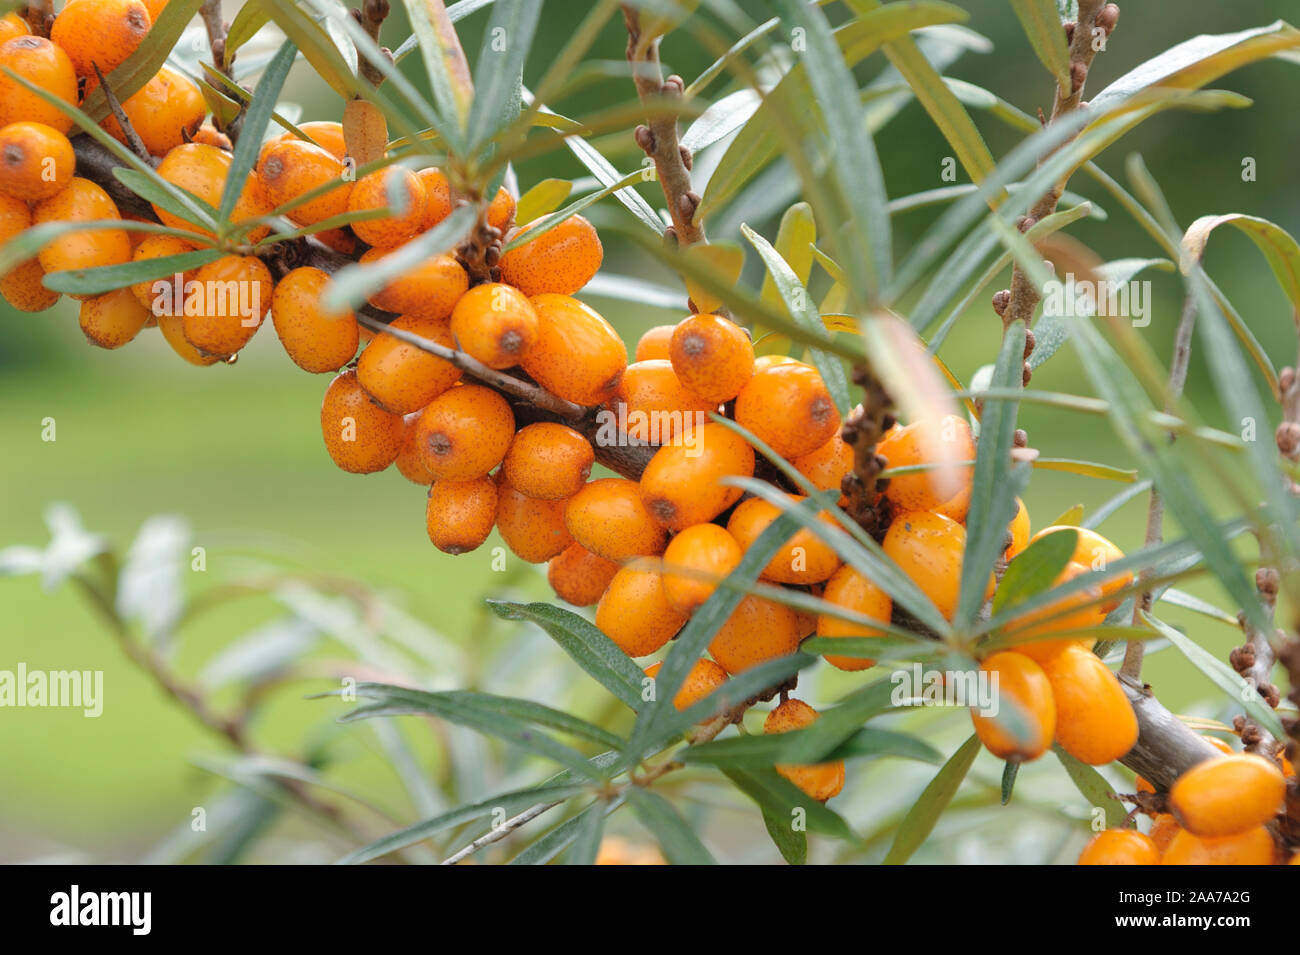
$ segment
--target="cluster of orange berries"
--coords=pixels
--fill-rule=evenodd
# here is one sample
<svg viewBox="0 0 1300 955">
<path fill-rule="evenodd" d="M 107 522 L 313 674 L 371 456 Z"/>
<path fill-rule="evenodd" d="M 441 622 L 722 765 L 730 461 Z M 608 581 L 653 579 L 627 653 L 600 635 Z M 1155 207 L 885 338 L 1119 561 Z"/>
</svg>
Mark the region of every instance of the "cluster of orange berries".
<svg viewBox="0 0 1300 955">
<path fill-rule="evenodd" d="M 1288 779 L 1295 776 L 1295 768 L 1284 756 L 1279 763 L 1254 753 L 1237 752 L 1224 741 L 1206 735 L 1205 739 L 1223 754 L 1195 764 L 1177 779 L 1168 793 L 1169 812 L 1155 815 L 1149 834 L 1133 829 L 1111 829 L 1100 832 L 1086 845 L 1077 862 L 1082 865 L 1270 865 L 1281 861 L 1275 841 L 1267 826 L 1283 807 Z M 1148 782 L 1139 778 L 1138 791 L 1154 791 Z M 1289 864 L 1300 864 L 1299 854 L 1290 857 Z"/>
</svg>

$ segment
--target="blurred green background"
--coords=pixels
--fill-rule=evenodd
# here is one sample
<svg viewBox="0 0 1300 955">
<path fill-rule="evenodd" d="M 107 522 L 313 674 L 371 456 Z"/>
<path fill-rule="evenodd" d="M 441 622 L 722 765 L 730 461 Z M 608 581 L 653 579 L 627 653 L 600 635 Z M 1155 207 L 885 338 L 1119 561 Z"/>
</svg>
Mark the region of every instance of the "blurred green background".
<svg viewBox="0 0 1300 955">
<path fill-rule="evenodd" d="M 181 363 L 152 329 L 118 353 L 86 347 L 73 304 L 66 300 L 48 314 L 22 315 L 3 308 L 0 337 L 0 546 L 46 543 L 42 510 L 60 500 L 79 508 L 87 526 L 125 547 L 144 518 L 161 512 L 186 515 L 209 554 L 206 575 L 192 574 L 190 591 L 218 581 L 248 555 L 278 555 L 295 566 L 351 578 L 401 595 L 411 613 L 472 650 L 486 625 L 475 597 L 504 589 L 544 596 L 542 577 L 513 559 L 506 576 L 493 571 L 487 549 L 455 560 L 435 552 L 424 534 L 424 492 L 394 472 L 358 478 L 333 468 L 319 438 L 318 407 L 327 380 L 293 368 L 269 330 L 256 337 L 234 366 L 200 369 Z M 0 711 L 0 862 L 44 857 L 132 861 L 209 799 L 217 782 L 191 760 L 223 748 L 126 661 L 106 630 L 68 584 L 46 594 L 35 578 L 0 579 L 0 669 L 103 669 L 106 709 L 99 720 L 55 709 Z M 1265 216 L 1295 231 L 1300 222 L 1295 111 L 1296 64 L 1268 61 L 1217 83 L 1254 99 L 1249 111 L 1162 114 L 1103 154 L 1101 165 L 1123 181 L 1125 154 L 1141 152 L 1183 227 L 1203 214 L 1239 211 Z M 1194 34 L 1235 31 L 1296 14 L 1291 0 L 1228 4 L 1210 0 L 1124 3 L 1121 24 L 1088 81 L 1093 92 L 1146 58 Z M 1027 111 L 1050 108 L 1051 85 L 1004 1 L 975 0 L 967 25 L 992 40 L 993 52 L 965 55 L 948 72 L 989 89 Z M 1280 366 L 1295 352 L 1295 334 L 1284 300 L 1254 248 L 1244 238 L 1224 235 L 1211 242 L 1207 264 Z M 941 161 L 949 152 L 921 109 L 911 103 L 877 138 L 891 197 L 938 187 Z M 1026 406 L 1020 420 L 1042 454 L 1133 466 L 1103 420 Z M 299 752 L 297 742 L 339 709 L 291 687 L 276 695 L 255 734 L 266 749 Z M 224 644 L 277 613 L 269 600 L 251 600 L 211 613 L 189 631 L 177 665 L 190 673 Z M 1156 256 L 1155 246 L 1090 181 L 1078 176 L 1072 188 L 1107 207 L 1109 221 L 1081 223 L 1073 233 L 1108 258 Z M 1122 486 L 1039 470 L 1027 498 L 1036 528 L 1080 501 L 1094 507 Z M 982 296 L 945 344 L 942 355 L 962 380 L 995 357 L 999 324 Z M 1171 652 L 1154 655 L 1147 675 L 1170 705 L 1223 715 L 1206 682 Z M 1157 296 L 1151 325 L 1142 332 L 1159 355 L 1167 357 L 1180 302 L 1176 278 L 1149 272 Z M 310 119 L 339 118 L 338 100 L 301 64 L 284 92 Z M 341 774 L 355 790 L 397 800 L 393 775 L 363 745 Z M 534 79 L 573 29 L 566 4 L 548 3 L 527 75 Z M 632 343 L 645 327 L 679 318 L 677 313 L 591 298 Z M 674 284 L 615 234 L 606 231 L 606 267 L 614 272 Z M 690 80 L 713 59 L 684 29 L 665 42 L 664 63 Z M 1035 387 L 1086 393 L 1086 382 L 1067 349 L 1035 375 Z M 516 171 L 523 189 L 546 177 L 580 178 L 586 172 L 561 149 Z M 1221 656 L 1237 641 L 1231 628 L 1171 611 L 1167 615 Z M 1127 550 L 1141 541 L 1145 502 L 1122 509 L 1101 529 Z M 630 94 L 610 79 L 553 106 L 574 116 Z M 728 209 L 711 238 L 737 238 L 740 220 L 774 236 L 775 216 Z M 1235 430 L 1208 400 L 1203 362 L 1194 357 L 1188 391 L 1211 423 Z M 896 216 L 896 250 L 905 250 L 935 213 L 934 209 Z M 1018 139 L 987 116 L 975 116 L 996 156 Z M 621 61 L 624 39 L 617 21 L 603 33 L 594 57 Z M 637 158 L 628 136 L 600 141 L 621 169 L 633 168 Z M 474 60 L 486 18 L 481 12 L 461 24 L 464 46 Z M 329 850 L 294 855 L 288 840 L 275 858 L 329 859 Z M 605 223 L 622 216 L 622 208 L 606 201 L 592 218 Z M 397 17 L 386 27 L 385 42 L 396 47 L 405 34 Z M 1257 160 L 1258 181 L 1242 182 L 1242 158 Z M 568 666 L 558 649 L 543 656 L 552 674 Z M 952 733 L 965 732 L 964 714 L 942 715 Z M 878 54 L 861 68 L 864 81 L 886 65 Z M 818 675 L 811 682 L 815 691 L 848 683 Z M 57 441 L 41 440 L 46 418 L 57 423 Z M 1227 607 L 1216 587 L 1189 587 Z M 751 253 L 746 280 L 761 275 Z"/>
</svg>

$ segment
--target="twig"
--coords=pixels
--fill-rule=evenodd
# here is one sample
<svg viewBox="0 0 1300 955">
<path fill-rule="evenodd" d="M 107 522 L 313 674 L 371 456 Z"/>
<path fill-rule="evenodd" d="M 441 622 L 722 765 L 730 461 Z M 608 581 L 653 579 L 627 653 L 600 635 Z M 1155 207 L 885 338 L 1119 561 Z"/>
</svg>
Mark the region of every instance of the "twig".
<svg viewBox="0 0 1300 955">
<path fill-rule="evenodd" d="M 353 15 L 369 37 L 380 49 L 381 55 L 392 57 L 389 51 L 379 44 L 382 27 L 390 12 L 389 0 L 365 0 L 361 7 L 352 11 Z M 366 55 L 362 54 L 359 57 L 359 67 L 362 78 L 372 86 L 377 88 L 382 84 L 384 77 L 382 72 Z"/>
<path fill-rule="evenodd" d="M 1119 9 L 1112 3 L 1106 3 L 1102 0 L 1078 0 L 1078 18 L 1070 37 L 1070 74 L 1072 89 L 1064 90 L 1058 85 L 1050 123 L 1079 108 L 1089 69 L 1095 54 L 1093 35 L 1094 28 L 1102 29 L 1108 37 L 1118 22 Z M 1017 265 L 1013 270 L 1011 285 L 1003 314 L 1006 323 L 1021 321 L 1030 326 L 1040 298 L 1039 292 Z M 1028 228 L 1054 212 L 1067 182 L 1062 180 L 1036 201 L 1022 224 L 1022 228 Z"/>
<path fill-rule="evenodd" d="M 453 865 L 473 854 L 485 846 L 500 841 L 519 828 L 553 808 L 562 804 L 563 800 L 537 805 L 510 819 L 467 845 L 443 861 L 440 865 Z"/>
<path fill-rule="evenodd" d="M 156 167 L 161 161 L 153 156 L 145 145 L 125 113 L 121 104 L 104 75 L 97 64 L 92 64 L 101 87 L 112 112 L 121 129 L 129 147 L 142 161 Z"/>
<path fill-rule="evenodd" d="M 232 78 L 231 67 L 236 55 L 231 55 L 229 64 L 226 60 L 227 30 L 221 16 L 221 0 L 205 0 L 199 12 L 208 36 L 214 67 L 222 74 Z"/>
<path fill-rule="evenodd" d="M 1184 390 L 1190 362 L 1191 344 L 1197 310 L 1195 297 L 1190 292 L 1186 297 L 1176 332 L 1165 411 L 1171 415 Z M 1148 548 L 1158 545 L 1163 541 L 1163 524 L 1164 506 L 1163 497 L 1154 485 L 1150 493 L 1144 546 Z M 1145 645 L 1143 641 L 1128 641 L 1120 674 L 1140 684 Z M 1152 605 L 1152 590 L 1148 588 L 1142 591 L 1134 606 L 1132 621 L 1136 625 L 1144 612 L 1150 612 Z M 1140 577 L 1149 578 L 1152 570 L 1144 570 Z M 1172 431 L 1167 434 L 1170 442 L 1176 439 Z"/>
<path fill-rule="evenodd" d="M 707 242 L 703 226 L 694 219 L 700 200 L 699 195 L 693 191 L 690 172 L 692 160 L 691 151 L 680 144 L 676 113 L 657 110 L 648 115 L 648 124 L 636 127 L 635 136 L 637 144 L 652 159 L 673 223 L 669 233 L 681 247 Z M 626 4 L 623 9 L 628 34 L 627 57 L 633 68 L 633 78 L 642 103 L 658 99 L 681 100 L 684 88 L 681 78 L 674 75 L 664 80 L 659 59 L 658 38 L 642 37 L 640 27 L 640 10 Z"/>
<path fill-rule="evenodd" d="M 33 34 L 48 38 L 51 24 L 54 18 L 54 7 L 53 0 L 37 0 L 37 2 L 28 3 L 25 12 L 25 19 Z"/>
</svg>

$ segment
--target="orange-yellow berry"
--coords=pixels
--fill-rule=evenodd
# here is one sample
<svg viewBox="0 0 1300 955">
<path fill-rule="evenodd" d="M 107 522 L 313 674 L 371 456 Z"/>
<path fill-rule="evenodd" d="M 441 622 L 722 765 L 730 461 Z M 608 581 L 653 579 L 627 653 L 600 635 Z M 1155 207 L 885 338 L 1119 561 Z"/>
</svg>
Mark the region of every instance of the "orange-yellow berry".
<svg viewBox="0 0 1300 955">
<path fill-rule="evenodd" d="M 51 40 L 64 49 L 79 75 L 90 77 L 96 76 L 96 66 L 105 76 L 127 59 L 143 41 L 152 24 L 148 8 L 141 0 L 71 0 L 55 20 L 50 32 Z"/>
<path fill-rule="evenodd" d="M 582 435 L 567 426 L 556 423 L 540 422 L 523 427 L 515 436 L 503 461 L 504 477 L 509 484 L 529 497 L 548 500 L 569 499 L 584 487 L 594 462 L 594 449 Z"/>
<path fill-rule="evenodd" d="M 678 324 L 670 340 L 670 358 L 677 376 L 688 389 L 715 405 L 735 398 L 754 374 L 754 357 L 752 344 L 746 331 L 727 319 L 711 314 L 696 314 Z"/>
<path fill-rule="evenodd" d="M 42 267 L 47 273 L 65 270 L 85 270 L 103 266 L 124 264 L 130 260 L 132 253 L 130 239 L 125 230 L 113 228 L 66 233 L 53 240 L 40 251 L 38 256 Z M 33 222 L 37 225 L 50 222 L 87 222 L 119 219 L 118 210 L 110 197 L 100 186 L 86 179 L 74 177 L 62 191 L 36 204 L 33 211 Z"/>
<path fill-rule="evenodd" d="M 122 110 L 150 154 L 160 156 L 194 139 L 207 113 L 207 105 L 198 86 L 186 76 L 165 65 L 145 85 L 122 104 Z M 103 121 L 103 128 L 120 141 L 126 142 L 125 134 L 115 117 L 111 116 Z"/>
<path fill-rule="evenodd" d="M 824 802 L 841 792 L 845 777 L 845 768 L 842 759 L 830 762 L 812 765 L 776 765 L 776 771 L 813 799 Z M 764 734 L 782 733 L 806 728 L 812 725 L 819 716 L 814 709 L 802 701 L 792 698 L 786 700 L 769 712 L 764 722 Z"/>
<path fill-rule="evenodd" d="M 140 282 L 132 286 L 132 290 L 139 302 L 153 313 L 156 305 L 158 312 L 169 310 L 171 302 L 184 302 L 184 283 L 193 279 L 195 269 L 182 273 L 178 292 L 175 274 Z M 132 262 L 141 262 L 187 254 L 196 250 L 195 246 L 188 241 L 172 236 L 153 234 L 145 237 L 135 248 L 132 254 Z"/>
<path fill-rule="evenodd" d="M 709 645 L 709 651 L 714 660 L 728 672 L 733 675 L 769 660 L 789 655 L 797 651 L 802 634 L 798 616 L 790 607 L 748 594 L 743 598 L 730 616 L 717 631 Z"/>
<path fill-rule="evenodd" d="M 886 624 L 890 622 L 892 614 L 892 600 L 882 589 L 849 565 L 843 565 L 826 582 L 821 599 L 834 606 Z M 821 637 L 882 637 L 886 632 L 876 628 L 846 621 L 830 614 L 822 613 L 816 617 L 816 634 Z M 841 670 L 852 671 L 867 669 L 875 665 L 874 659 L 827 654 L 826 661 Z"/>
<path fill-rule="evenodd" d="M 1017 498 L 1017 512 L 1009 527 L 1012 539 L 1011 543 L 1005 552 L 1005 558 L 1008 562 L 1020 554 L 1028 547 L 1031 537 L 1030 517 L 1026 506 L 1021 498 Z"/>
<path fill-rule="evenodd" d="M 837 434 L 822 446 L 808 454 L 798 457 L 791 462 L 796 469 L 819 490 L 826 491 L 841 492 L 843 478 L 852 470 L 854 463 L 854 450 Z"/>
<path fill-rule="evenodd" d="M 547 293 L 534 296 L 531 301 L 538 318 L 537 339 L 522 357 L 522 366 L 540 385 L 558 397 L 586 406 L 599 405 L 610 397 L 619 383 L 627 365 L 626 348 L 618 334 L 608 322 L 588 305 L 567 295 Z"/>
<path fill-rule="evenodd" d="M 485 542 L 495 524 L 497 511 L 497 486 L 490 477 L 484 476 L 470 481 L 438 481 L 430 488 L 426 511 L 426 526 L 430 540 L 438 549 L 448 554 L 457 555 L 474 550 Z"/>
<path fill-rule="evenodd" d="M 597 605 L 595 624 L 631 658 L 643 657 L 658 650 L 682 628 L 687 618 L 668 603 L 663 586 L 662 576 L 655 561 L 640 560 L 623 567 L 617 572 Z"/>
<path fill-rule="evenodd" d="M 326 391 L 321 410 L 322 433 L 329 455 L 341 469 L 355 473 L 372 473 L 384 470 L 395 460 L 401 447 L 403 432 L 403 418 L 385 410 L 376 404 L 359 384 L 355 371 L 350 369 L 335 378 Z"/>
<path fill-rule="evenodd" d="M 419 316 L 428 319 L 446 320 L 450 317 L 456 304 L 468 289 L 468 274 L 453 256 L 443 254 L 429 258 L 392 281 L 369 299 L 370 304 L 380 309 L 398 314 Z M 360 262 L 364 265 L 377 261 L 392 250 L 371 249 L 362 255 Z"/>
<path fill-rule="evenodd" d="M 1170 788 L 1170 808 L 1183 828 L 1197 836 L 1214 837 L 1236 834 L 1267 822 L 1281 809 L 1286 789 L 1285 777 L 1274 762 L 1256 754 L 1243 752 L 1216 757 L 1196 764 L 1182 774 Z"/>
<path fill-rule="evenodd" d="M 637 441 L 659 445 L 670 443 L 687 430 L 706 423 L 708 413 L 717 411 L 717 405 L 699 397 L 684 386 L 677 377 L 670 362 L 663 360 L 636 361 L 627 367 L 618 386 L 606 405 L 620 433 Z"/>
<path fill-rule="evenodd" d="M 724 478 L 752 476 L 755 464 L 754 450 L 744 438 L 720 423 L 711 422 L 699 427 L 693 427 L 657 451 L 643 472 L 640 483 L 642 497 L 651 514 L 667 528 L 678 530 L 711 521 L 738 500 L 743 492 L 741 488 L 722 482 Z"/>
<path fill-rule="evenodd" d="M 1029 540 L 1031 544 L 1050 534 L 1070 530 L 1077 532 L 1077 543 L 1071 560 L 1097 572 L 1105 572 L 1110 565 L 1123 559 L 1124 553 L 1107 539 L 1087 528 L 1058 525 L 1052 525 L 1038 532 Z M 1125 571 L 1110 575 L 1100 583 L 1102 594 L 1108 599 L 1101 605 L 1106 614 L 1118 607 L 1123 598 L 1115 595 L 1133 580 L 1132 571 Z"/>
<path fill-rule="evenodd" d="M 800 363 L 776 364 L 755 373 L 740 391 L 735 403 L 735 420 L 783 457 L 792 460 L 814 451 L 827 442 L 840 429 L 840 416 L 820 374 L 813 367 Z"/>
<path fill-rule="evenodd" d="M 1155 842 L 1148 836 L 1135 830 L 1121 829 L 1108 829 L 1096 834 L 1085 847 L 1077 860 L 1079 865 L 1160 865 L 1160 853 Z"/>
<path fill-rule="evenodd" d="M 920 588 L 948 620 L 952 619 L 957 607 L 966 537 L 965 527 L 950 518 L 931 512 L 911 512 L 895 515 L 882 544 L 884 551 Z M 991 574 L 986 597 L 992 593 L 994 580 Z"/>
<path fill-rule="evenodd" d="M 1045 634 L 1083 630 L 1098 626 L 1105 621 L 1105 613 L 1097 602 L 1101 596 L 1101 588 L 1094 586 L 1062 597 L 1039 610 L 1032 611 L 1008 623 L 1005 629 L 1017 639 L 1027 641 L 1016 645 L 1016 649 L 1036 660 L 1042 661 L 1069 645 L 1078 645 L 1090 650 L 1096 639 L 1086 637 L 1047 639 L 1039 639 Z M 1069 562 L 1054 582 L 1054 587 L 1091 572 L 1081 564 Z"/>
<path fill-rule="evenodd" d="M 403 416 L 403 433 L 401 445 L 395 464 L 401 474 L 408 480 L 416 484 L 428 487 L 434 482 L 434 476 L 427 466 L 416 442 L 417 425 L 420 413 L 414 412 Z"/>
<path fill-rule="evenodd" d="M 671 360 L 671 342 L 676 326 L 672 325 L 659 325 L 651 328 L 644 333 L 638 341 L 633 359 L 637 362 L 657 360 Z"/>
<path fill-rule="evenodd" d="M 575 215 L 562 221 L 546 232 L 503 255 L 500 261 L 502 280 L 518 288 L 530 297 L 546 293 L 572 295 L 581 289 L 597 273 L 603 258 L 603 250 L 595 228 L 583 216 Z"/>
<path fill-rule="evenodd" d="M 423 183 L 414 173 L 404 168 L 394 166 L 373 172 L 359 179 L 350 191 L 347 203 L 347 211 L 353 213 L 389 209 L 391 214 L 378 218 L 352 222 L 351 229 L 361 240 L 374 247 L 390 248 L 401 245 L 420 232 L 425 216 L 426 195 Z"/>
<path fill-rule="evenodd" d="M 530 301 L 517 289 L 501 283 L 485 283 L 467 291 L 456 304 L 451 315 L 451 330 L 461 350 L 491 368 L 504 369 L 518 365 L 536 341 L 538 333 L 538 317 Z"/>
<path fill-rule="evenodd" d="M 443 358 L 429 353 L 390 334 L 380 333 L 363 350 L 357 366 L 358 379 L 370 395 L 383 407 L 398 414 L 405 414 L 422 409 L 461 379 L 462 371 Z M 449 348 L 455 346 L 446 320 L 403 315 L 392 321 L 389 327 L 395 330 L 406 332 Z"/>
<path fill-rule="evenodd" d="M 619 569 L 619 565 L 588 550 L 574 541 L 550 560 L 548 567 L 548 581 L 558 597 L 575 606 L 590 606 L 596 604 Z"/>
<path fill-rule="evenodd" d="M 932 465 L 929 470 L 890 476 L 883 494 L 899 511 L 936 511 L 964 523 L 973 483 L 973 466 L 965 463 L 974 460 L 976 448 L 969 426 L 965 420 L 955 415 L 947 415 L 939 419 L 928 419 L 893 429 L 877 444 L 876 452 L 887 460 L 889 469 Z"/>
<path fill-rule="evenodd" d="M 106 349 L 115 349 L 130 342 L 145 326 L 152 314 L 140 304 L 130 289 L 126 288 L 111 292 L 83 301 L 80 310 L 80 326 L 89 341 L 93 344 Z"/>
<path fill-rule="evenodd" d="M 515 432 L 515 420 L 510 406 L 500 394 L 484 386 L 467 384 L 447 390 L 427 405 L 418 421 L 416 442 L 427 466 L 437 480 L 467 481 L 485 475 L 501 462 Z"/>
<path fill-rule="evenodd" d="M 689 614 L 708 600 L 720 582 L 738 566 L 743 556 L 741 546 L 726 529 L 711 523 L 702 523 L 684 529 L 673 537 L 663 554 L 665 591 L 669 601 L 677 610 Z"/>
<path fill-rule="evenodd" d="M 70 105 L 76 105 L 78 98 L 78 80 L 72 61 L 62 47 L 42 37 L 21 34 L 0 44 L 0 127 L 21 121 L 39 122 L 66 135 L 74 125 L 72 119 L 22 83 L 8 75 L 7 70 Z"/>
<path fill-rule="evenodd" d="M 604 478 L 589 482 L 568 501 L 564 521 L 572 537 L 586 548 L 612 561 L 621 562 L 631 557 L 662 554 L 666 544 L 666 533 L 643 503 L 639 487 L 636 482 L 620 478 Z"/>
<path fill-rule="evenodd" d="M 0 278 L 0 294 L 11 307 L 21 312 L 38 312 L 46 310 L 58 302 L 62 295 L 45 287 L 43 281 L 46 274 L 38 259 L 30 259 L 16 266 L 9 272 Z"/>
<path fill-rule="evenodd" d="M 1071 755 L 1088 765 L 1100 765 L 1119 759 L 1129 752 L 1137 741 L 1138 725 L 1133 709 L 1117 679 L 1101 660 L 1090 651 L 1078 646 L 1069 646 L 1040 664 L 1051 686 L 1057 709 L 1057 743 Z"/>
<path fill-rule="evenodd" d="M 512 552 L 528 563 L 540 563 L 548 561 L 565 551 L 574 542 L 564 522 L 566 502 L 562 500 L 549 501 L 530 498 L 510 486 L 502 477 L 502 472 L 498 471 L 495 477 L 498 489 L 497 527 L 503 539 Z"/>
<path fill-rule="evenodd" d="M 702 658 L 695 662 L 673 698 L 674 708 L 682 712 L 704 699 L 724 684 L 728 678 L 726 671 L 712 661 Z M 656 680 L 662 664 L 656 663 L 645 669 L 646 677 Z"/>
<path fill-rule="evenodd" d="M 290 358 L 301 368 L 309 372 L 318 373 L 338 370 L 355 356 L 359 343 L 359 330 L 355 316 L 351 311 L 329 312 L 321 306 L 321 297 L 330 280 L 328 273 L 313 267 L 300 267 L 287 273 L 274 288 L 271 307 L 271 316 L 276 333 Z"/>
<path fill-rule="evenodd" d="M 777 549 L 760 575 L 763 579 L 788 584 L 808 585 L 828 580 L 840 566 L 841 561 L 836 552 L 809 528 L 801 527 Z M 749 498 L 736 507 L 728 521 L 727 528 L 743 550 L 748 550 L 768 527 L 782 515 L 782 509 L 761 498 Z M 829 513 L 822 511 L 817 518 L 831 526 L 838 526 Z M 804 501 L 803 497 L 791 496 L 791 502 Z"/>
<path fill-rule="evenodd" d="M 1003 651 L 991 655 L 982 662 L 980 668 L 994 686 L 994 712 L 986 713 L 973 706 L 970 712 L 975 731 L 986 748 L 996 757 L 1012 762 L 1032 761 L 1042 755 L 1052 743 L 1056 729 L 1056 705 L 1051 686 L 1042 668 L 1030 658 L 1013 651 Z"/>
<path fill-rule="evenodd" d="M 1173 837 L 1162 859 L 1162 865 L 1273 865 L 1277 853 L 1272 837 L 1266 828 L 1259 826 L 1240 833 L 1216 837 L 1202 837 L 1181 829 Z"/>
<path fill-rule="evenodd" d="M 223 357 L 234 354 L 244 347 L 260 327 L 271 305 L 274 285 L 270 271 L 262 261 L 254 256 L 230 255 L 203 266 L 195 272 L 193 292 L 185 297 L 184 331 L 186 338 L 202 352 Z"/>
<path fill-rule="evenodd" d="M 72 145 L 62 132 L 41 123 L 17 122 L 0 128 L 0 192 L 28 201 L 36 201 L 50 197 L 65 188 L 73 177 L 76 163 Z"/>
<path fill-rule="evenodd" d="M 321 188 L 323 192 L 289 210 L 285 215 L 299 225 L 311 225 L 346 213 L 354 183 L 345 179 L 346 168 L 342 160 L 323 148 L 299 139 L 286 139 L 265 151 L 257 166 L 257 176 L 267 199 L 273 207 L 279 207 Z"/>
</svg>

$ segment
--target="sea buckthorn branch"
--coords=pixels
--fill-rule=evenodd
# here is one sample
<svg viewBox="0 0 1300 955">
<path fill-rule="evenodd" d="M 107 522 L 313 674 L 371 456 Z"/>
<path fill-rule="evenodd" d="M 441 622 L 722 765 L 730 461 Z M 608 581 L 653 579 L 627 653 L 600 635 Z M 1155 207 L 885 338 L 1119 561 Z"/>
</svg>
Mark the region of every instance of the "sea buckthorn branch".
<svg viewBox="0 0 1300 955">
<path fill-rule="evenodd" d="M 381 54 L 391 58 L 391 52 L 379 43 L 382 26 L 390 12 L 389 0 L 364 0 L 362 6 L 352 10 L 352 15 L 362 27 L 370 38 L 380 49 Z M 383 83 L 383 74 L 378 68 L 364 53 L 359 53 L 359 71 L 363 79 L 375 88 Z"/>
<path fill-rule="evenodd" d="M 682 247 L 707 242 L 703 225 L 694 221 L 701 197 L 692 190 L 691 174 L 692 156 L 690 150 L 680 144 L 677 114 L 664 110 L 653 110 L 648 117 L 648 123 L 637 127 L 635 137 L 637 144 L 653 162 L 673 224 L 667 235 Z M 628 34 L 627 57 L 633 68 L 633 78 L 642 103 L 658 100 L 680 100 L 684 90 L 683 80 L 675 75 L 663 78 L 658 52 L 659 38 L 642 37 L 640 10 L 625 4 L 623 10 Z"/>
<path fill-rule="evenodd" d="M 50 28 L 54 18 L 54 7 L 53 0 L 40 0 L 40 2 L 29 3 L 26 8 L 25 18 L 33 34 L 43 37 L 49 38 Z"/>
<path fill-rule="evenodd" d="M 221 0 L 205 0 L 200 9 L 199 13 L 208 36 L 214 66 L 221 74 L 231 77 L 230 64 L 226 63 L 227 27 L 221 16 Z M 231 55 L 230 59 L 232 64 L 235 57 Z"/>
<path fill-rule="evenodd" d="M 842 440 L 853 448 L 854 467 L 842 480 L 841 491 L 848 499 L 847 512 L 872 536 L 882 533 L 888 524 L 887 502 L 877 494 L 889 481 L 879 476 L 889 463 L 875 451 L 882 436 L 893 424 L 892 401 L 880 382 L 866 365 L 853 368 L 853 381 L 864 390 L 863 402 L 851 411 L 847 417 L 841 435 Z"/>
<path fill-rule="evenodd" d="M 1065 26 L 1069 46 L 1071 89 L 1066 91 L 1058 86 L 1051 116 L 1046 122 L 1054 121 L 1082 106 L 1081 99 L 1090 66 L 1097 50 L 1094 40 L 1094 29 L 1101 29 L 1108 37 L 1118 23 L 1119 9 L 1115 4 L 1097 0 L 1078 0 L 1078 22 Z M 1019 320 L 1030 326 L 1040 298 L 1039 291 L 1017 265 L 1013 270 L 1010 290 L 1005 290 L 1004 308 L 998 310 L 1007 322 Z M 1036 201 L 1021 225 L 1023 231 L 1054 212 L 1067 183 L 1063 179 Z"/>
</svg>

